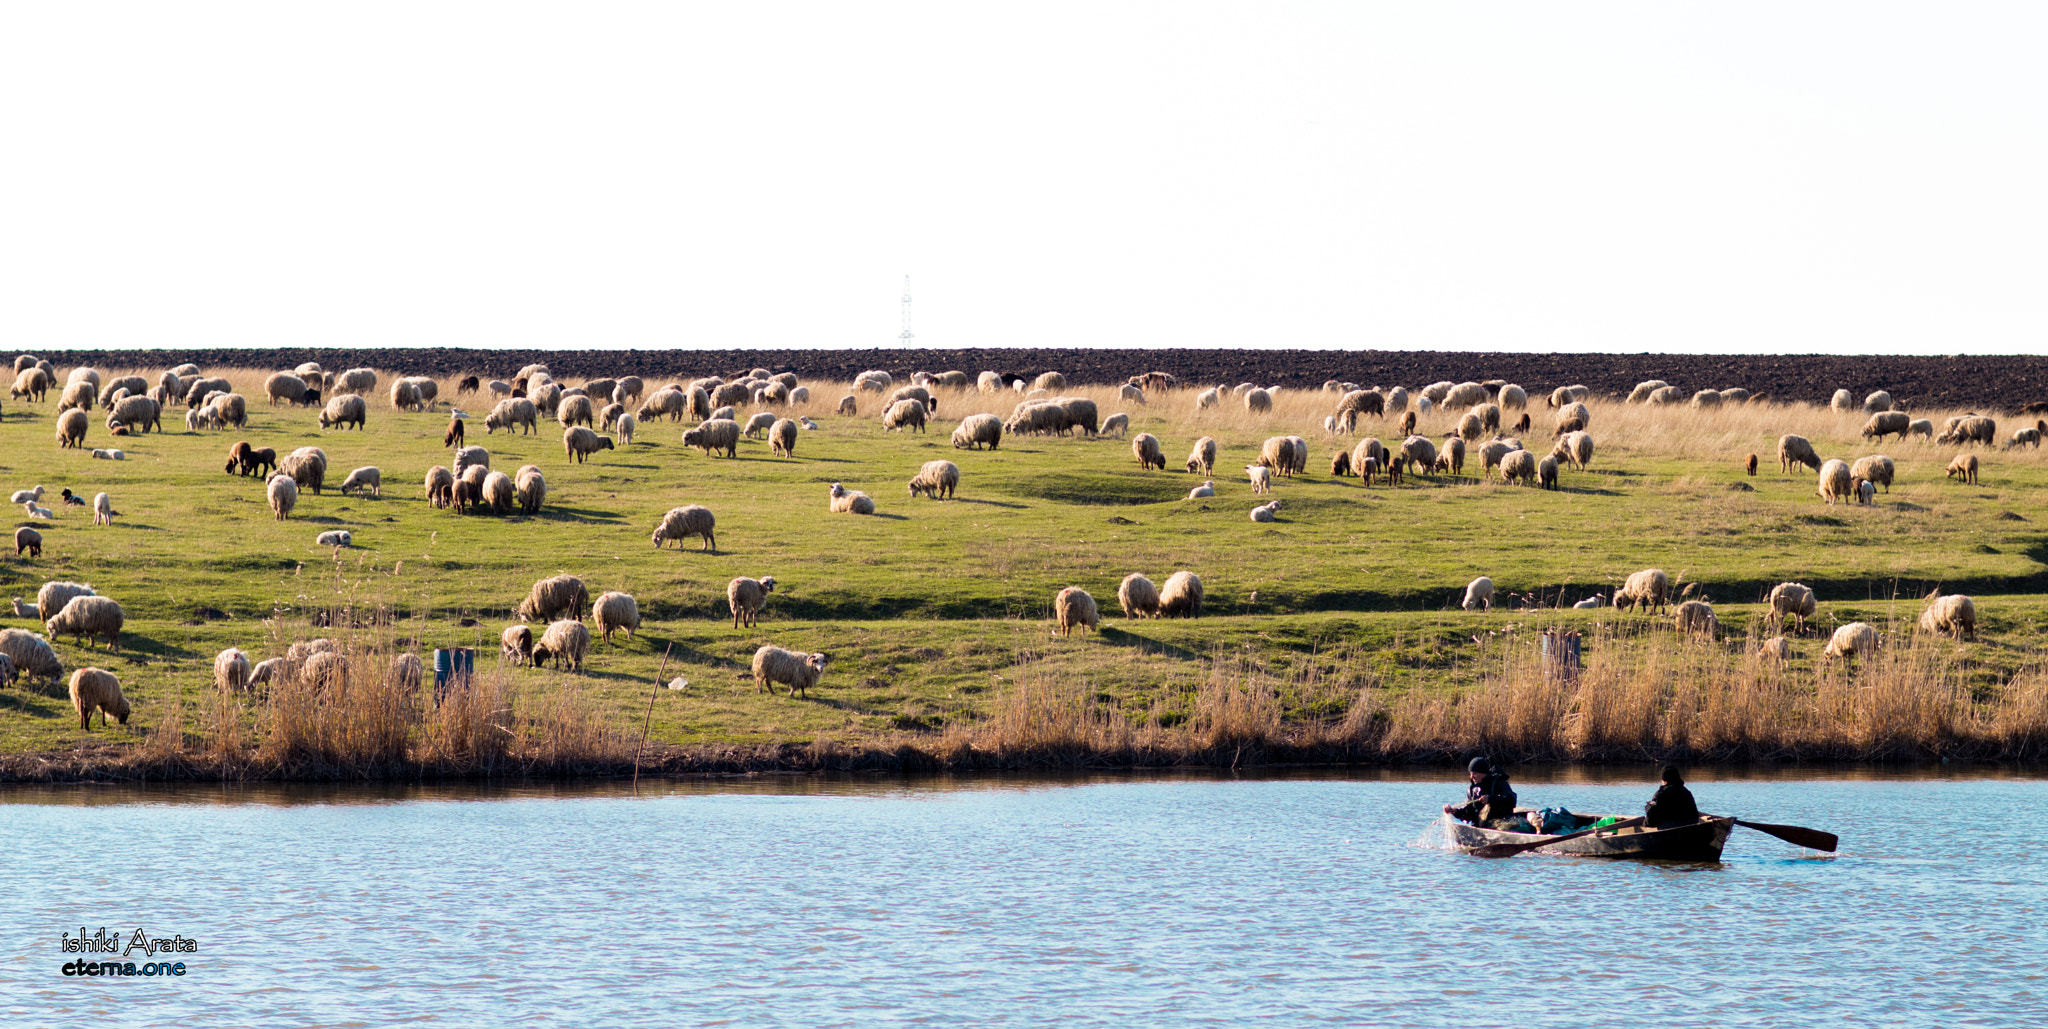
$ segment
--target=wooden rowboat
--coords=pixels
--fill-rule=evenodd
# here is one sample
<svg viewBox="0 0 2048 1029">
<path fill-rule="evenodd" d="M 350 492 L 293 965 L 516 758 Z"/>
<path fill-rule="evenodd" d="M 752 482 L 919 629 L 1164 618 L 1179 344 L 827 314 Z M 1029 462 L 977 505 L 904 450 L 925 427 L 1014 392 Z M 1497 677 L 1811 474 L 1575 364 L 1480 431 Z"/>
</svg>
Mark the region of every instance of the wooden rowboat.
<svg viewBox="0 0 2048 1029">
<path fill-rule="evenodd" d="M 1737 821 L 1733 817 L 1702 815 L 1696 823 L 1657 829 L 1634 825 L 1611 831 L 1605 830 L 1547 846 L 1535 852 L 1590 857 L 1655 859 L 1703 862 L 1719 861 L 1727 837 Z M 1495 844 L 1531 844 L 1557 838 L 1551 835 L 1494 830 L 1449 819 L 1453 845 L 1465 850 Z"/>
</svg>

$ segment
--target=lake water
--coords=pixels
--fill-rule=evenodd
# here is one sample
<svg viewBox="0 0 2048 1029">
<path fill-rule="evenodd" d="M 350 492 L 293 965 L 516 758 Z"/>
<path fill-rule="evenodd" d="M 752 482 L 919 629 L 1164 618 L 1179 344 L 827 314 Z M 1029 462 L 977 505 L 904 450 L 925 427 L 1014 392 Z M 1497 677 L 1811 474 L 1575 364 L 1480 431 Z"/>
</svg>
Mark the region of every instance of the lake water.
<svg viewBox="0 0 2048 1029">
<path fill-rule="evenodd" d="M 1533 856 L 1490 862 L 1427 847 L 1437 806 L 1461 792 L 1456 771 L 1433 777 L 761 778 L 621 787 L 512 790 L 137 789 L 94 787 L 0 790 L 0 1024 L 19 1025 L 869 1026 L 874 1025 L 1954 1026 L 2048 1026 L 2048 868 L 2042 841 L 2048 789 L 2028 775 L 1721 778 L 1702 771 L 1692 785 L 1704 810 L 1839 832 L 1843 850 L 1830 858 L 1739 828 L 1718 865 L 1654 864 Z M 66 978 L 62 944 L 81 931 L 195 940 L 183 978 Z M 1517 777 L 1523 801 L 1591 811 L 1637 811 L 1654 784 L 1564 772 Z"/>
</svg>

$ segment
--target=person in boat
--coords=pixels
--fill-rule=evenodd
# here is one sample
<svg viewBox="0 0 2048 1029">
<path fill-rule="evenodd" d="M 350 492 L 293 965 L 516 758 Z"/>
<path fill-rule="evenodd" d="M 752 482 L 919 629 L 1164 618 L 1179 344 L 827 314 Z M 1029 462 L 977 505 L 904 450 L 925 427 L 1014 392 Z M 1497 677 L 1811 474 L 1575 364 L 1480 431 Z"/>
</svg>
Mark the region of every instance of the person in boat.
<svg viewBox="0 0 2048 1029">
<path fill-rule="evenodd" d="M 1472 824 L 1483 826 L 1498 827 L 1495 823 L 1506 823 L 1514 820 L 1517 800 L 1506 773 L 1493 764 L 1484 756 L 1472 758 L 1468 766 L 1470 785 L 1467 792 L 1467 802 L 1462 805 L 1443 805 L 1444 812 Z"/>
<path fill-rule="evenodd" d="M 1674 766 L 1667 766 L 1662 769 L 1660 786 L 1645 807 L 1646 825 L 1653 829 L 1693 824 L 1699 820 L 1700 814 L 1692 794 L 1685 785 L 1680 770 Z"/>
</svg>

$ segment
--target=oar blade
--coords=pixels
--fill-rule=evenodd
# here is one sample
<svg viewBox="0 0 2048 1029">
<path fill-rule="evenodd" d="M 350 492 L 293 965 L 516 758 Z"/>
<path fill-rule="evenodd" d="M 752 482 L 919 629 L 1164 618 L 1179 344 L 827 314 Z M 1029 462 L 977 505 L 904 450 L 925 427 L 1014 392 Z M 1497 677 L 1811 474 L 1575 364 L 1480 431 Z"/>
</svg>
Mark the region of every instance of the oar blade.
<svg viewBox="0 0 2048 1029">
<path fill-rule="evenodd" d="M 1752 822 L 1738 819 L 1736 824 L 1762 832 L 1802 847 L 1827 852 L 1837 851 L 1840 838 L 1835 834 L 1803 827 Z"/>
</svg>

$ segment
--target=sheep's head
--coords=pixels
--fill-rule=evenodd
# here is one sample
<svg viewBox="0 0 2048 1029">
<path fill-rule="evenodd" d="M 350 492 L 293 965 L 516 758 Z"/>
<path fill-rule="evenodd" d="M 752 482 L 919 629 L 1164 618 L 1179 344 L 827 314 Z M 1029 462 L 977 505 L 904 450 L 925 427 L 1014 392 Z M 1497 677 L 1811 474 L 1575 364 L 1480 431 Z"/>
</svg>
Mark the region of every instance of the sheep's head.
<svg viewBox="0 0 2048 1029">
<path fill-rule="evenodd" d="M 773 592 L 777 581 L 771 576 L 764 576 L 759 581 L 764 593 Z"/>
</svg>

